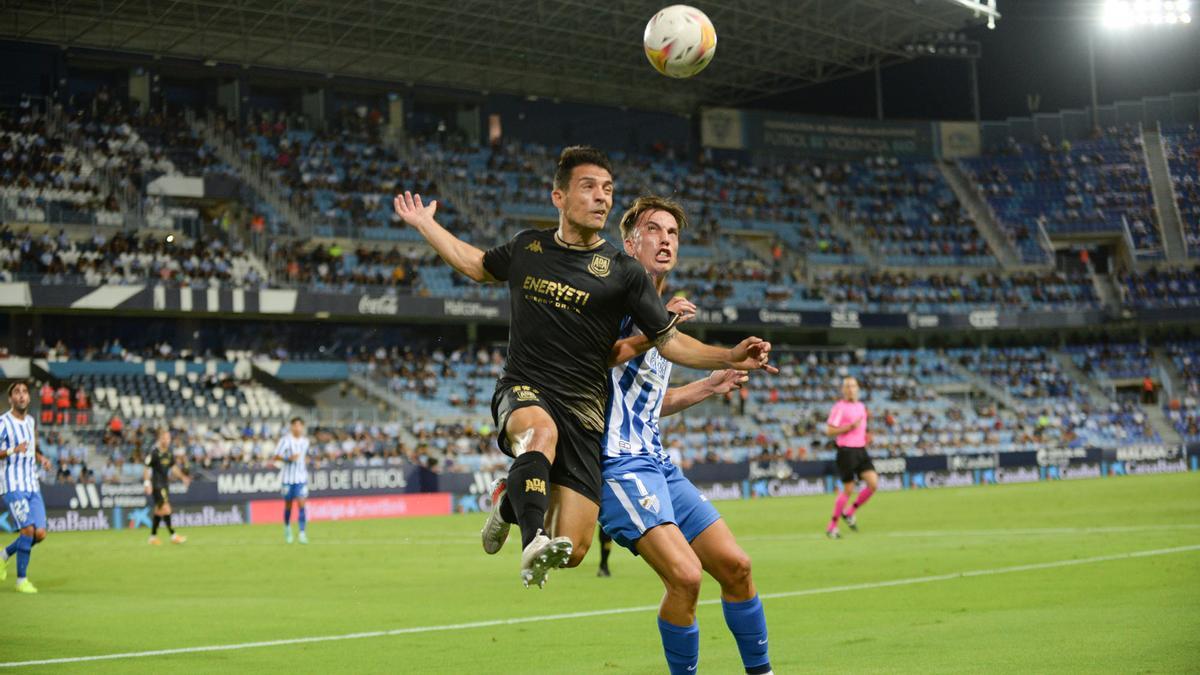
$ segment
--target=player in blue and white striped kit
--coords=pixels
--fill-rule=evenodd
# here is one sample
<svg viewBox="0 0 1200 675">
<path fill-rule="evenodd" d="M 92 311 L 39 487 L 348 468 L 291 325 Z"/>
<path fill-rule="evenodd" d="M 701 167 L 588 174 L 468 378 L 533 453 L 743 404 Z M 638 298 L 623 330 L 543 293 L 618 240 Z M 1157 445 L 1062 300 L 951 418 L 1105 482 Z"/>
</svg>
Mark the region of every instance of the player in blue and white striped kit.
<svg viewBox="0 0 1200 675">
<path fill-rule="evenodd" d="M 309 440 L 305 433 L 305 422 L 299 417 L 295 417 L 290 420 L 289 433 L 280 439 L 273 454 L 274 459 L 281 461 L 281 492 L 285 501 L 284 514 L 285 540 L 289 544 L 294 541 L 290 523 L 293 502 L 297 503 L 299 509 L 298 516 L 299 542 L 307 545 L 306 525 L 307 521 L 306 501 L 308 493 L 307 453 L 309 449 Z"/>
<path fill-rule="evenodd" d="M 46 536 L 46 514 L 38 475 L 39 463 L 47 470 L 51 470 L 51 463 L 37 448 L 34 417 L 28 414 L 30 395 L 28 382 L 18 380 L 9 385 L 8 392 L 11 408 L 0 417 L 0 459 L 4 460 L 0 483 L 4 493 L 4 498 L 19 533 L 18 538 L 0 553 L 0 580 L 7 579 L 7 560 L 15 555 L 17 559 L 17 592 L 33 594 L 38 591 L 26 577 L 33 546 L 43 541 Z"/>
<path fill-rule="evenodd" d="M 647 340 L 637 341 L 634 325 L 627 319 L 612 358 L 611 380 L 602 463 L 601 527 L 618 543 L 640 556 L 661 576 L 667 591 L 660 605 L 658 624 L 670 673 L 695 673 L 699 659 L 699 630 L 695 614 L 704 570 L 719 582 L 725 620 L 736 641 L 747 674 L 771 673 L 765 616 L 751 576 L 749 557 L 740 547 L 715 508 L 677 468 L 663 448 L 658 417 L 677 413 L 712 396 L 738 389 L 748 378 L 744 372 L 724 370 L 682 387 L 668 388 L 671 366 Z M 679 233 L 687 223 L 679 204 L 659 197 L 640 197 L 621 219 L 621 235 L 627 252 L 644 265 L 662 293 L 667 275 L 677 263 Z M 695 306 L 679 297 L 667 304 L 684 320 L 695 314 Z"/>
</svg>

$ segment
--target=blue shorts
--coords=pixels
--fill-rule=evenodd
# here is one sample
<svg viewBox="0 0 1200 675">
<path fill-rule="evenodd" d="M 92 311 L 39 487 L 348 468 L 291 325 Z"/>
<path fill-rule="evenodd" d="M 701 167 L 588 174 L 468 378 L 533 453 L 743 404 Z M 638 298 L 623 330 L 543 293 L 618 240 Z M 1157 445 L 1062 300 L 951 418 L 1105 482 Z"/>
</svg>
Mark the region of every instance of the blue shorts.
<svg viewBox="0 0 1200 675">
<path fill-rule="evenodd" d="M 32 526 L 38 529 L 45 529 L 47 524 L 46 512 L 44 502 L 40 492 L 9 492 L 4 495 L 4 499 L 14 520 L 17 530 Z"/>
<path fill-rule="evenodd" d="M 636 543 L 649 529 L 667 523 L 672 523 L 678 526 L 689 543 L 721 517 L 716 509 L 683 474 L 678 467 L 644 455 L 612 459 L 603 457 L 602 476 L 602 498 L 600 520 L 601 526 L 617 543 L 637 554 Z"/>
<path fill-rule="evenodd" d="M 308 488 L 306 483 L 297 483 L 293 484 L 282 484 L 281 494 L 285 500 L 306 499 L 308 496 Z"/>
</svg>

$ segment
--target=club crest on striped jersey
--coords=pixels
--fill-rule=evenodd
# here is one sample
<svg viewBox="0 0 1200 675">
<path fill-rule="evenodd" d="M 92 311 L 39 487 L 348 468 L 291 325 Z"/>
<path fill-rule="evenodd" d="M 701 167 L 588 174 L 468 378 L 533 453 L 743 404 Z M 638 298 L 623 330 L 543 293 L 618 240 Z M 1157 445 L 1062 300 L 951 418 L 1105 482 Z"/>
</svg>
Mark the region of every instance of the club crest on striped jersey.
<svg viewBox="0 0 1200 675">
<path fill-rule="evenodd" d="M 588 266 L 588 271 L 598 278 L 603 278 L 608 276 L 611 270 L 611 259 L 596 253 L 592 259 Z"/>
</svg>

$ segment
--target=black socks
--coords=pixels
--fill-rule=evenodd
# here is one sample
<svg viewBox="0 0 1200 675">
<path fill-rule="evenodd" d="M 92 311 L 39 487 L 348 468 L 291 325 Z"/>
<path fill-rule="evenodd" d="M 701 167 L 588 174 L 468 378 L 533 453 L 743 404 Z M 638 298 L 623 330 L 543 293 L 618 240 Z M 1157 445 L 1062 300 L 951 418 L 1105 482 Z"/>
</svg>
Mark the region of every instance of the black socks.
<svg viewBox="0 0 1200 675">
<path fill-rule="evenodd" d="M 511 505 L 511 514 L 521 530 L 523 549 L 527 546 L 544 526 L 548 502 L 550 462 L 542 453 L 529 451 L 523 454 L 515 460 L 509 471 L 507 497 Z M 507 518 L 502 505 L 502 517 Z"/>
</svg>

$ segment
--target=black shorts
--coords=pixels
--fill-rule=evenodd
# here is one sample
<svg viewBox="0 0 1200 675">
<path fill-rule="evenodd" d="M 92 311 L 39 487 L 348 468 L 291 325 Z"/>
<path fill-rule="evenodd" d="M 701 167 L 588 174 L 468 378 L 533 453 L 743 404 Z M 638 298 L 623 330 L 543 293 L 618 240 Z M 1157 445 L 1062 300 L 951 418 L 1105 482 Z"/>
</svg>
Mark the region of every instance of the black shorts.
<svg viewBox="0 0 1200 675">
<path fill-rule="evenodd" d="M 169 493 L 168 488 L 156 486 L 152 490 L 153 501 L 155 509 L 170 505 L 169 500 Z"/>
<path fill-rule="evenodd" d="M 871 459 L 865 448 L 843 448 L 839 447 L 837 451 L 836 463 L 837 473 L 843 484 L 855 481 L 866 471 L 876 471 Z"/>
<path fill-rule="evenodd" d="M 598 505 L 601 500 L 601 480 L 600 457 L 603 433 L 587 429 L 576 416 L 555 400 L 542 394 L 535 386 L 509 383 L 499 384 L 493 396 L 491 408 L 498 433 L 498 443 L 501 450 L 510 457 L 514 456 L 508 442 L 505 426 L 512 412 L 521 408 L 535 406 L 542 408 L 549 414 L 557 429 L 558 438 L 554 461 L 551 468 L 550 479 L 552 485 L 560 485 L 580 493 Z"/>
</svg>

